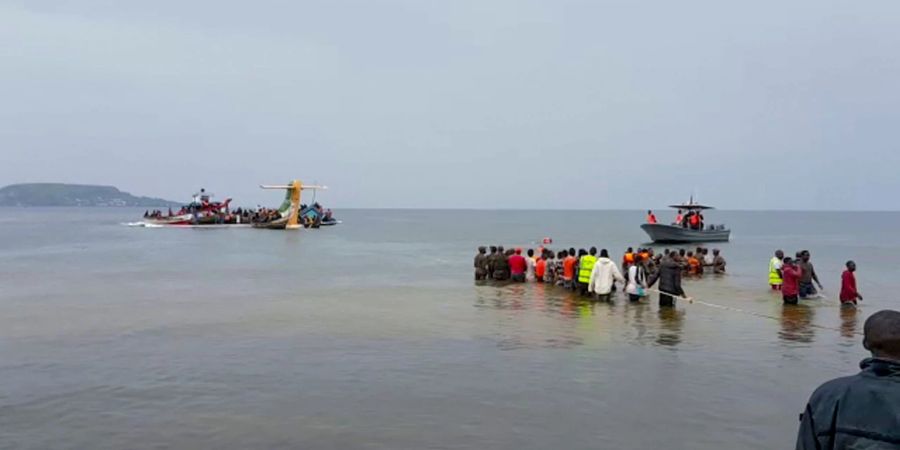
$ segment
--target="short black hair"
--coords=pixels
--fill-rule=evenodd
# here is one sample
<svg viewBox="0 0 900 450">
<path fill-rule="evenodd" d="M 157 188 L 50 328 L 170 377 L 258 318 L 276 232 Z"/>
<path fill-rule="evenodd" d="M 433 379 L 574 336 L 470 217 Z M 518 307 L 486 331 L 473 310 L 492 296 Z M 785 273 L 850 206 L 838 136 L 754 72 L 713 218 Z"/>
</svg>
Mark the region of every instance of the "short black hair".
<svg viewBox="0 0 900 450">
<path fill-rule="evenodd" d="M 592 255 L 596 255 L 597 253 L 597 248 L 592 246 L 589 251 L 589 254 Z"/>
<path fill-rule="evenodd" d="M 607 257 L 608 259 L 608 253 L 607 249 L 601 249 L 600 252 L 600 257 Z"/>
<path fill-rule="evenodd" d="M 871 352 L 875 356 L 887 356 L 895 358 L 900 358 L 900 312 L 893 310 L 882 310 L 874 314 L 867 319 L 864 326 L 864 347 Z"/>
</svg>

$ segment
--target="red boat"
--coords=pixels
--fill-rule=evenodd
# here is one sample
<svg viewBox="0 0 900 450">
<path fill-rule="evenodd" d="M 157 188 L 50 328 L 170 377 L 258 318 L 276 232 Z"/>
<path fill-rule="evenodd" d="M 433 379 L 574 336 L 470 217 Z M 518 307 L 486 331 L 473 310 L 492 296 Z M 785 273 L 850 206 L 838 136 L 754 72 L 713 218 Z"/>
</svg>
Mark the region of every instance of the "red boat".
<svg viewBox="0 0 900 450">
<path fill-rule="evenodd" d="M 228 198 L 223 202 L 217 202 L 211 201 L 212 194 L 208 193 L 202 188 L 199 193 L 195 194 L 191 203 L 174 213 L 170 207 L 166 215 L 161 211 L 145 212 L 143 224 L 147 226 L 200 226 L 233 225 L 242 223 L 242 218 L 240 214 L 234 214 L 230 211 L 229 206 L 232 199 Z"/>
</svg>

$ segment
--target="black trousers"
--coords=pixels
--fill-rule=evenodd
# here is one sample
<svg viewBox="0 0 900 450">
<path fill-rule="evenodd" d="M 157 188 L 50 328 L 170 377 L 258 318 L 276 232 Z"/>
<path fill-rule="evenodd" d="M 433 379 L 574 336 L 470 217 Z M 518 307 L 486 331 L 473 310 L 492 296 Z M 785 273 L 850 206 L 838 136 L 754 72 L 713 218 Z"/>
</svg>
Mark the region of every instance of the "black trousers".
<svg viewBox="0 0 900 450">
<path fill-rule="evenodd" d="M 665 294 L 659 294 L 659 306 L 662 307 L 674 307 L 675 305 L 675 300 L 672 296 Z"/>
</svg>

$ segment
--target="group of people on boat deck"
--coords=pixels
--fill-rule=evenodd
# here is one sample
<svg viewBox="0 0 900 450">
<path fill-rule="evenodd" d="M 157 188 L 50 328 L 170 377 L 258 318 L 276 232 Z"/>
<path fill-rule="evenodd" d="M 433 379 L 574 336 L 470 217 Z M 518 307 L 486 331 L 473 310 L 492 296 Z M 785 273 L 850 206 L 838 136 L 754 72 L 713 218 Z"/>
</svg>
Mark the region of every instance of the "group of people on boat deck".
<svg viewBox="0 0 900 450">
<path fill-rule="evenodd" d="M 679 226 L 683 228 L 689 228 L 695 230 L 703 230 L 705 223 L 703 213 L 699 210 L 691 210 L 684 214 L 682 210 L 679 209 L 675 218 L 671 225 L 675 226 Z M 652 210 L 648 210 L 646 219 L 648 224 L 657 224 L 658 220 Z"/>
<path fill-rule="evenodd" d="M 781 291 L 784 304 L 797 304 L 800 299 L 816 298 L 819 294 L 816 288 L 823 289 L 811 260 L 811 253 L 807 250 L 802 250 L 795 253 L 795 258 L 785 256 L 783 251 L 779 249 L 769 261 L 769 284 L 772 290 Z M 846 268 L 842 274 L 839 300 L 843 306 L 855 305 L 863 299 L 857 288 L 855 275 L 856 265 L 854 261 L 850 260 L 845 263 Z"/>
<path fill-rule="evenodd" d="M 676 251 L 665 250 L 663 254 L 656 255 L 652 248 L 627 249 L 622 258 L 622 269 L 610 258 L 607 250 L 592 247 L 588 250 L 571 248 L 555 252 L 547 248 L 528 249 L 523 253 L 522 248 L 506 249 L 502 246 L 480 246 L 474 260 L 475 280 L 485 280 L 544 283 L 559 286 L 602 301 L 609 301 L 616 290 L 616 282 L 624 283 L 630 301 L 637 301 L 647 296 L 647 290 L 659 281 L 660 306 L 674 306 L 674 296 L 684 296 L 680 281 L 683 276 L 702 276 L 705 267 L 711 267 L 712 273 L 725 274 L 725 261 L 718 249 L 714 249 L 711 257 L 706 249 L 698 248 L 696 254 L 683 249 Z"/>
</svg>

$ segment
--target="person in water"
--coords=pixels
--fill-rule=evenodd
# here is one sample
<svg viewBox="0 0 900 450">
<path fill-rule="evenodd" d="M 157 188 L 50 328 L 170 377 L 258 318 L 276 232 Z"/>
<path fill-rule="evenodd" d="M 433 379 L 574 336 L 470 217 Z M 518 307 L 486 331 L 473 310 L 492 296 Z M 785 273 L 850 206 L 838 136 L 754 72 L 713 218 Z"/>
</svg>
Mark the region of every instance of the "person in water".
<svg viewBox="0 0 900 450">
<path fill-rule="evenodd" d="M 860 449 L 883 450 L 900 448 L 900 311 L 884 310 L 875 313 L 865 321 L 863 345 L 871 353 L 871 357 L 862 361 L 860 374 L 828 381 L 815 390 L 801 415 L 795 450 L 843 450 Z"/>
<path fill-rule="evenodd" d="M 583 296 L 587 296 L 589 291 L 589 284 L 592 271 L 597 259 L 596 255 L 597 251 L 596 247 L 591 247 L 587 254 L 582 254 L 579 259 L 578 266 L 578 291 Z"/>
<path fill-rule="evenodd" d="M 628 294 L 630 302 L 637 302 L 644 294 L 644 290 L 648 287 L 646 283 L 648 277 L 647 275 L 647 271 L 640 255 L 638 255 L 635 263 L 628 267 L 626 274 L 626 280 L 625 293 Z"/>
<path fill-rule="evenodd" d="M 526 282 L 526 275 L 527 265 L 526 258 L 520 253 L 522 253 L 521 249 L 516 249 L 514 253 L 509 258 L 508 264 L 509 266 L 511 280 L 515 282 Z"/>
<path fill-rule="evenodd" d="M 475 280 L 485 280 L 487 276 L 486 259 L 487 261 L 486 251 L 486 247 L 482 246 L 478 247 L 478 252 L 474 258 Z"/>
<path fill-rule="evenodd" d="M 552 252 L 548 252 L 547 250 L 544 250 L 541 256 L 535 264 L 535 277 L 537 282 L 542 283 L 548 281 L 547 268 L 552 258 Z"/>
<path fill-rule="evenodd" d="M 801 275 L 799 291 L 800 298 L 807 298 L 816 296 L 818 292 L 813 285 L 813 281 L 821 291 L 823 288 L 818 278 L 813 265 L 810 260 L 810 252 L 804 249 L 801 253 L 799 265 L 803 271 L 803 274 Z"/>
<path fill-rule="evenodd" d="M 489 249 L 489 253 L 485 260 L 485 264 L 487 272 L 487 279 L 493 279 L 494 266 L 494 262 L 496 258 L 497 246 L 492 245 Z"/>
<path fill-rule="evenodd" d="M 651 287 L 659 280 L 659 307 L 675 307 L 675 301 L 674 296 L 686 296 L 681 285 L 683 266 L 683 261 L 678 253 L 672 252 L 668 257 L 664 257 L 660 260 L 660 264 L 657 272 L 653 274 L 647 282 L 647 286 Z"/>
<path fill-rule="evenodd" d="M 858 293 L 855 275 L 856 265 L 854 261 L 851 260 L 846 262 L 846 270 L 842 273 L 841 280 L 841 289 L 839 297 L 842 306 L 847 305 L 856 305 L 858 301 L 862 301 L 863 297 Z"/>
<path fill-rule="evenodd" d="M 569 250 L 563 250 L 563 272 L 562 276 L 563 286 L 566 289 L 573 289 L 574 282 L 575 266 L 577 261 L 575 255 Z"/>
<path fill-rule="evenodd" d="M 783 251 L 779 249 L 775 251 L 775 256 L 769 261 L 769 284 L 772 290 L 781 290 L 782 284 L 783 283 L 782 270 L 784 255 Z"/>
<path fill-rule="evenodd" d="M 527 257 L 525 258 L 526 264 L 526 281 L 533 282 L 536 278 L 535 271 L 535 267 L 536 263 L 533 249 L 527 249 Z"/>
<path fill-rule="evenodd" d="M 799 298 L 799 286 L 800 278 L 802 274 L 802 270 L 799 266 L 795 265 L 793 259 L 787 256 L 783 261 L 781 272 L 783 279 L 781 290 L 784 304 L 790 304 L 797 305 Z"/>
<path fill-rule="evenodd" d="M 493 262 L 493 279 L 497 281 L 504 281 L 509 279 L 509 264 L 508 257 L 504 251 L 503 246 L 499 246 Z"/>
<path fill-rule="evenodd" d="M 713 263 L 712 264 L 714 274 L 722 274 L 726 273 L 726 262 L 725 258 L 721 256 L 719 249 L 713 249 L 712 256 Z"/>
<path fill-rule="evenodd" d="M 656 214 L 653 214 L 652 210 L 648 210 L 647 213 L 647 223 L 650 224 L 657 224 L 657 219 L 655 215 Z"/>
<path fill-rule="evenodd" d="M 596 295 L 598 300 L 608 302 L 610 299 L 614 283 L 617 280 L 621 282 L 625 281 L 620 271 L 616 265 L 609 257 L 606 249 L 600 250 L 600 257 L 596 259 L 589 277 L 588 286 L 588 292 Z M 597 251 L 593 247 L 591 251 Z"/>
</svg>

